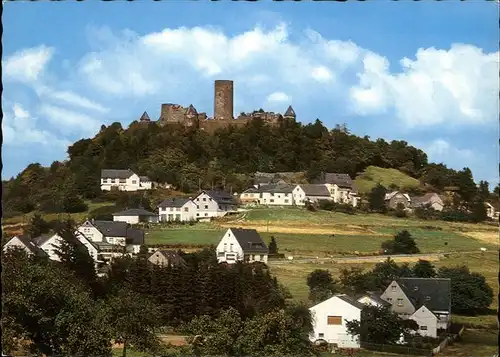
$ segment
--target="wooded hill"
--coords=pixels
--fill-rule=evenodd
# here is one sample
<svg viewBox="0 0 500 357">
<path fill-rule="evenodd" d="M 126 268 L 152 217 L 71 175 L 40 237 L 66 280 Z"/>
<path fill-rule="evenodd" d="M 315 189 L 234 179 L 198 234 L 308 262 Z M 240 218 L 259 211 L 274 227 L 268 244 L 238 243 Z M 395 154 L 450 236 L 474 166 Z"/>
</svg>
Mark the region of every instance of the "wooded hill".
<svg viewBox="0 0 500 357">
<path fill-rule="evenodd" d="M 258 118 L 240 128 L 228 127 L 211 134 L 190 128 L 178 127 L 160 127 L 154 123 L 146 124 L 134 122 L 125 130 L 120 123 L 102 127 L 94 138 L 79 140 L 68 148 L 69 161 L 54 162 L 47 169 L 39 164 L 31 164 L 16 177 L 3 182 L 4 202 L 4 211 L 26 213 L 34 209 L 67 211 L 82 199 L 93 199 L 100 195 L 100 170 L 105 168 L 122 169 L 130 168 L 136 173 L 149 176 L 152 180 L 163 183 L 168 182 L 185 192 L 194 192 L 199 188 L 224 187 L 240 192 L 252 183 L 252 175 L 257 171 L 264 172 L 305 171 L 308 179 L 315 178 L 321 171 L 351 174 L 353 178 L 370 166 L 395 169 L 420 181 L 422 190 L 433 190 L 439 192 L 448 186 L 456 186 L 463 200 L 470 201 L 478 192 L 468 167 L 458 172 L 441 164 L 429 163 L 425 153 L 403 141 L 387 142 L 383 139 L 371 140 L 369 136 L 361 137 L 353 135 L 343 125 L 329 131 L 319 120 L 306 125 L 297 122 L 284 120 L 276 126 L 268 126 Z"/>
</svg>

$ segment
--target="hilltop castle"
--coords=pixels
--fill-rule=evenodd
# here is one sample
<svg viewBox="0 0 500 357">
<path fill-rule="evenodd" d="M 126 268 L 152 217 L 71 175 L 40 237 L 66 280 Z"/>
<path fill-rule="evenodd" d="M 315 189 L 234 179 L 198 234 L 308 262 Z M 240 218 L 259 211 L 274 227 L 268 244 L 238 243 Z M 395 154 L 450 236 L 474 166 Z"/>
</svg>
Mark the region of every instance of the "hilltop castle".
<svg viewBox="0 0 500 357">
<path fill-rule="evenodd" d="M 235 119 L 233 115 L 233 98 L 234 90 L 233 81 L 227 80 L 216 80 L 214 84 L 214 114 L 213 118 L 208 117 L 205 112 L 199 113 L 193 105 L 189 105 L 187 108 L 177 104 L 168 103 L 161 105 L 161 111 L 160 116 L 156 123 L 161 126 L 174 124 L 181 125 L 188 127 L 194 127 L 211 132 L 230 125 L 243 126 L 251 119 L 258 118 L 271 125 L 276 125 L 280 118 L 291 120 L 295 120 L 296 114 L 290 105 L 283 115 L 279 113 L 267 112 L 261 110 L 250 113 L 242 113 Z M 151 119 L 145 111 L 138 121 L 141 123 L 150 123 Z"/>
</svg>

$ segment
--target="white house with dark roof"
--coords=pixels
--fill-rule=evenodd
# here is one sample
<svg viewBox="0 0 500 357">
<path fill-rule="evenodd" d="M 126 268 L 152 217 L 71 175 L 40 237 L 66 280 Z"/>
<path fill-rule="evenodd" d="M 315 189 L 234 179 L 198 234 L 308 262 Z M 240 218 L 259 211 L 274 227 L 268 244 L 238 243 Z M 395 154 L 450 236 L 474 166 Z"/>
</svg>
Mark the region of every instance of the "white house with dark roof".
<svg viewBox="0 0 500 357">
<path fill-rule="evenodd" d="M 144 232 L 141 230 L 129 227 L 127 223 L 123 222 L 87 220 L 77 228 L 77 231 L 84 235 L 86 238 L 98 247 L 99 251 L 105 259 L 111 259 L 112 257 L 119 256 L 125 252 L 133 254 L 137 254 L 139 252 L 140 246 L 144 244 Z"/>
<path fill-rule="evenodd" d="M 197 219 L 197 206 L 191 199 L 187 198 L 172 197 L 164 200 L 158 205 L 159 211 L 159 218 L 160 222 L 175 221 L 185 222 L 194 221 Z"/>
<path fill-rule="evenodd" d="M 396 209 L 400 204 L 406 209 L 410 207 L 412 201 L 410 196 L 408 194 L 397 191 L 392 191 L 394 192 L 386 193 L 385 198 L 385 202 L 388 207 L 392 209 Z"/>
<path fill-rule="evenodd" d="M 208 191 L 201 191 L 193 200 L 197 207 L 197 211 L 196 216 L 198 219 L 214 217 L 219 217 L 223 216 L 227 213 L 236 211 L 237 207 L 237 203 L 232 195 L 229 193 L 222 191 L 206 190 Z"/>
<path fill-rule="evenodd" d="M 129 169 L 125 170 L 111 169 L 102 169 L 101 172 L 101 190 L 105 191 L 109 191 L 113 189 L 113 188 L 122 191 L 129 191 L 148 190 L 152 188 L 152 183 L 150 179 L 146 176 L 140 176 L 135 173 Z"/>
<path fill-rule="evenodd" d="M 158 214 L 145 210 L 141 208 L 135 209 L 129 209 L 124 211 L 113 213 L 113 221 L 118 222 L 125 222 L 129 224 L 136 224 L 141 222 L 148 223 L 158 223 Z"/>
<path fill-rule="evenodd" d="M 27 235 L 18 235 L 20 236 L 15 236 L 8 241 L 2 248 L 5 253 L 10 249 L 23 249 L 27 254 L 32 255 L 36 255 L 42 257 L 47 256 L 47 253 L 36 245 L 35 243 L 31 241 L 30 237 Z"/>
<path fill-rule="evenodd" d="M 233 228 L 229 228 L 219 242 L 216 249 L 217 258 L 219 263 L 224 262 L 231 264 L 237 261 L 252 262 L 262 262 L 267 264 L 269 250 L 256 230 L 252 229 Z"/>
<path fill-rule="evenodd" d="M 436 193 L 426 193 L 426 194 L 422 196 L 412 197 L 411 200 L 411 206 L 412 208 L 427 207 L 434 209 L 436 211 L 442 211 L 444 207 L 444 202 L 442 198 Z"/>
<path fill-rule="evenodd" d="M 293 194 L 295 201 L 297 205 L 303 205 L 307 202 L 315 203 L 321 200 L 332 200 L 330 193 L 325 184 L 302 184 L 295 187 Z"/>
<path fill-rule="evenodd" d="M 427 336 L 436 337 L 439 329 L 446 330 L 449 326 L 451 322 L 451 280 L 443 278 L 399 278 L 391 283 L 383 293 L 380 298 L 391 304 L 391 310 L 397 313 L 400 317 L 415 320 L 419 326 L 418 334 Z"/>
<path fill-rule="evenodd" d="M 32 242 L 45 252 L 51 260 L 59 261 L 61 259 L 57 253 L 63 239 L 60 235 L 56 234 L 46 234 L 32 239 Z M 81 244 L 85 246 L 89 254 L 93 259 L 96 264 L 99 259 L 99 251 L 97 246 L 87 239 L 84 235 L 77 232 L 75 236 Z"/>
<path fill-rule="evenodd" d="M 262 205 L 277 206 L 291 206 L 295 204 L 293 197 L 293 192 L 296 185 L 280 184 L 267 184 L 269 185 L 260 186 L 256 188 L 250 188 L 241 193 L 240 197 L 240 201 L 245 204 L 253 203 Z"/>
<path fill-rule="evenodd" d="M 180 267 L 186 267 L 187 265 L 186 261 L 175 251 L 171 250 L 157 250 L 149 256 L 148 261 L 153 264 L 163 267 L 169 266 Z"/>
<path fill-rule="evenodd" d="M 334 202 L 337 203 L 350 204 L 355 207 L 357 206 L 359 197 L 354 186 L 353 182 L 351 178 L 348 174 L 334 173 L 328 173 L 322 172 L 317 179 L 313 180 L 312 184 L 323 184 L 327 187 Z"/>
<path fill-rule="evenodd" d="M 360 348 L 359 336 L 353 336 L 348 332 L 346 322 L 356 320 L 361 322 L 361 312 L 365 305 L 344 294 L 338 294 L 310 308 L 311 315 L 312 319 L 313 329 L 309 337 L 311 342 L 326 342 L 330 344 L 336 344 L 338 348 Z"/>
</svg>

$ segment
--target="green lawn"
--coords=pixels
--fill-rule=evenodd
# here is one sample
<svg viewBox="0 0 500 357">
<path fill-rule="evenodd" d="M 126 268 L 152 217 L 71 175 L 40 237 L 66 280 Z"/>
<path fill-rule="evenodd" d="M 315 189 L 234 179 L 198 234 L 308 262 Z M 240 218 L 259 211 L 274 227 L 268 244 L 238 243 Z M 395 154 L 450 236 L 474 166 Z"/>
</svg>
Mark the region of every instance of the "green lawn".
<svg viewBox="0 0 500 357">
<path fill-rule="evenodd" d="M 368 193 L 375 186 L 380 183 L 387 188 L 393 184 L 403 189 L 406 188 L 415 188 L 421 186 L 420 181 L 407 175 L 400 171 L 395 169 L 388 169 L 372 166 L 368 166 L 365 171 L 354 180 L 356 187 L 360 193 Z"/>
<path fill-rule="evenodd" d="M 498 330 L 482 330 L 466 329 L 463 334 L 461 340 L 456 342 L 452 345 L 447 347 L 439 356 L 462 357 L 489 357 L 498 356 Z"/>
</svg>

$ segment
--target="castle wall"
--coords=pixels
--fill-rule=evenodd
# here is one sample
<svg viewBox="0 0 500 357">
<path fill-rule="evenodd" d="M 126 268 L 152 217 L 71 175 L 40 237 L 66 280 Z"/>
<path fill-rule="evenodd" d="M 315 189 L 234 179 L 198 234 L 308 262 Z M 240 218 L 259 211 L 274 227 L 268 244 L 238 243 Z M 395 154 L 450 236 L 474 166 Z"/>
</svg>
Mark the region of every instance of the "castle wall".
<svg viewBox="0 0 500 357">
<path fill-rule="evenodd" d="M 214 119 L 219 120 L 226 120 L 233 119 L 234 112 L 233 101 L 234 89 L 233 85 L 233 81 L 227 80 L 216 80 L 214 86 Z"/>
</svg>

